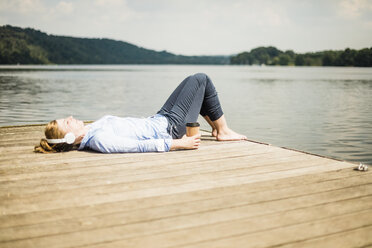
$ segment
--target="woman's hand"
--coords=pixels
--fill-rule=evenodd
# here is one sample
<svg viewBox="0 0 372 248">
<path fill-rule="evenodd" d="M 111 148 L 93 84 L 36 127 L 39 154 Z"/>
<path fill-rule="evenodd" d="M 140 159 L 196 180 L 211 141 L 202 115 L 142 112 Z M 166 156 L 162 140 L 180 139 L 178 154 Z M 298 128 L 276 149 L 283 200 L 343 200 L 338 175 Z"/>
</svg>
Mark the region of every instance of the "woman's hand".
<svg viewBox="0 0 372 248">
<path fill-rule="evenodd" d="M 200 139 L 201 135 L 199 134 L 197 134 L 197 135 L 189 137 L 185 135 L 180 139 L 173 139 L 172 142 L 170 150 L 185 149 L 198 149 L 200 145 Z"/>
<path fill-rule="evenodd" d="M 189 137 L 185 135 L 181 138 L 181 140 L 183 144 L 183 148 L 186 149 L 198 149 L 200 145 L 200 139 L 201 135 L 199 134 Z"/>
</svg>

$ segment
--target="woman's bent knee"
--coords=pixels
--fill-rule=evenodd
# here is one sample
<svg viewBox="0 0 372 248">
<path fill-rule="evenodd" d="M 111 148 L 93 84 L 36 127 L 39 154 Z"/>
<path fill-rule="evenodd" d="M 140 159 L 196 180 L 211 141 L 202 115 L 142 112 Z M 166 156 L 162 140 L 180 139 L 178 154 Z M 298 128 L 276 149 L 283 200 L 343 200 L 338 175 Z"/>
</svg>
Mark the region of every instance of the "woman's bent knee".
<svg viewBox="0 0 372 248">
<path fill-rule="evenodd" d="M 198 83 L 200 87 L 200 85 L 206 85 L 208 76 L 204 73 L 197 73 L 193 75 L 190 77 L 194 79 L 195 80 L 191 80 L 195 82 L 193 83 Z"/>
<path fill-rule="evenodd" d="M 208 76 L 204 73 L 198 73 L 194 74 L 195 77 L 202 81 L 206 81 L 206 80 Z"/>
</svg>

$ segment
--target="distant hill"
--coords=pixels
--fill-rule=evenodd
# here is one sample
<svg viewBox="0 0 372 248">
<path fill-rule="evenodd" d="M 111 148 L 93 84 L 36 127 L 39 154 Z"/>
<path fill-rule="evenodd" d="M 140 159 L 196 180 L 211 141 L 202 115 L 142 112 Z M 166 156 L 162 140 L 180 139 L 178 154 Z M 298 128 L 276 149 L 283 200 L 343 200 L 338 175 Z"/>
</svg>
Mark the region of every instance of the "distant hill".
<svg viewBox="0 0 372 248">
<path fill-rule="evenodd" d="M 177 55 L 164 51 L 159 52 L 139 47 L 130 43 L 108 39 L 80 38 L 50 35 L 34 29 L 28 28 L 21 28 L 8 25 L 4 26 L 0 26 L 0 64 L 230 64 L 229 56 L 187 56 Z"/>
<path fill-rule="evenodd" d="M 367 67 L 372 67 L 372 48 L 365 48 L 360 50 L 356 50 L 347 48 L 343 51 L 333 51 L 333 50 L 310 53 L 298 54 L 292 51 L 293 50 L 281 51 L 274 47 L 260 47 L 252 49 L 250 52 L 243 52 L 235 56 L 231 56 L 231 64 L 248 65 L 258 64 L 259 65 L 265 64 L 266 65 L 285 65 L 308 66 L 344 66 Z"/>
<path fill-rule="evenodd" d="M 282 51 L 274 47 L 258 47 L 253 49 L 249 52 L 243 52 L 231 57 L 227 56 L 187 56 L 177 55 L 164 51 L 160 52 L 144 48 L 122 41 L 118 41 L 109 39 L 87 38 L 77 38 L 73 37 L 49 35 L 37 30 L 29 28 L 21 28 L 8 25 L 4 26 L 0 26 L 0 64 L 210 64 L 263 65 L 285 65 L 308 66 L 353 66 L 372 67 L 372 48 L 366 48 L 359 50 L 350 49 L 348 48 L 343 51 L 323 51 L 312 53 L 297 54 L 291 50 Z"/>
</svg>

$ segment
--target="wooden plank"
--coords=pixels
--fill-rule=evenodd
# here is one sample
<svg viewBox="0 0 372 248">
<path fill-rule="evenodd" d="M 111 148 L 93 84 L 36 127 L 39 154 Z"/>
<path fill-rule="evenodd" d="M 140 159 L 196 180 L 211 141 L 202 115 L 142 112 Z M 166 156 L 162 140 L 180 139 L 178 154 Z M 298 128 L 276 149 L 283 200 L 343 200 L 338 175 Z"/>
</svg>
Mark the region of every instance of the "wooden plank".
<svg viewBox="0 0 372 248">
<path fill-rule="evenodd" d="M 282 190 L 278 189 L 274 190 L 276 192 L 259 192 L 261 193 L 254 192 L 255 200 L 262 200 L 262 197 L 266 197 L 270 199 L 276 199 L 276 197 L 285 197 L 283 196 L 292 197 L 295 195 L 301 195 L 301 193 L 306 194 L 317 192 L 321 192 L 327 190 L 331 190 L 338 189 L 344 187 L 349 187 L 357 185 L 367 184 L 371 178 L 369 177 L 354 177 L 346 182 L 342 180 L 338 181 L 333 181 L 311 185 L 307 185 L 299 188 L 285 188 L 283 195 L 278 196 L 279 193 L 282 193 Z M 211 191 L 209 192 L 211 196 L 207 197 L 210 201 L 214 201 L 210 199 L 212 199 L 221 197 L 235 199 L 241 197 L 243 198 L 248 197 L 251 195 L 245 191 L 241 191 L 235 190 L 237 191 L 231 191 L 229 195 L 226 195 L 226 193 L 215 192 Z M 121 210 L 126 209 L 125 204 L 117 208 Z M 186 198 L 186 195 L 184 195 L 180 198 Z M 245 196 L 241 196 L 240 194 L 245 194 Z M 174 197 L 179 197 L 181 196 L 171 196 Z"/>
<path fill-rule="evenodd" d="M 69 218 L 74 218 L 113 213 L 118 209 L 122 211 L 126 211 L 135 209 L 138 210 L 188 202 L 206 200 L 213 198 L 223 197 L 227 195 L 236 194 L 242 194 L 254 193 L 273 190 L 276 192 L 271 199 L 275 199 L 276 194 L 279 194 L 281 189 L 296 187 L 302 185 L 307 188 L 308 185 L 341 180 L 345 182 L 345 179 L 369 175 L 363 175 L 357 174 L 353 171 L 345 169 L 336 173 L 332 171 L 319 174 L 298 176 L 294 177 L 258 182 L 251 184 L 249 181 L 244 184 L 224 187 L 218 187 L 205 190 L 200 190 L 170 195 L 157 196 L 130 200 L 120 200 L 116 202 L 104 202 L 100 204 L 93 205 L 88 202 L 79 206 L 42 211 L 41 209 L 31 212 L 22 214 L 0 215 L 0 227 L 8 227 L 22 225 L 29 225 Z"/>
<path fill-rule="evenodd" d="M 7 154 L 15 154 L 23 152 L 25 153 L 29 153 L 33 152 L 34 148 L 34 145 L 22 145 L 18 144 L 18 146 L 9 147 L 5 146 L 1 147 L 0 145 L 0 154 L 4 155 Z"/>
<path fill-rule="evenodd" d="M 88 218 L 80 216 L 72 219 L 71 217 L 64 220 L 59 220 L 54 223 L 49 222 L 36 225 L 26 226 L 20 226 L 16 228 L 0 228 L 0 240 L 4 240 L 11 237 L 13 238 L 17 235 L 25 235 L 25 230 L 30 230 L 27 232 L 37 233 L 41 236 L 51 232 L 56 232 L 52 227 L 59 225 L 64 222 L 63 229 L 70 232 L 75 228 L 80 231 L 85 228 L 80 225 L 75 226 L 76 222 L 83 223 L 87 223 L 99 218 L 100 222 L 86 227 L 90 229 L 105 226 L 110 226 L 127 224 L 131 223 L 151 221 L 154 219 L 162 219 L 177 216 L 189 215 L 196 213 L 228 209 L 227 214 L 233 208 L 236 209 L 243 206 L 252 205 L 261 203 L 263 207 L 270 209 L 270 204 L 265 203 L 282 200 L 286 201 L 290 198 L 294 198 L 302 196 L 309 196 L 319 193 L 332 191 L 336 194 L 341 190 L 352 187 L 358 190 L 362 184 L 369 183 L 371 178 L 355 178 L 353 182 L 349 181 L 346 183 L 342 180 L 334 181 L 330 181 L 318 184 L 287 188 L 280 190 L 272 190 L 264 192 L 257 192 L 249 194 L 243 192 L 239 194 L 232 191 L 230 195 L 226 195 L 194 201 L 190 201 L 155 207 L 135 209 L 134 206 L 126 209 L 122 208 L 112 209 L 110 213 L 101 214 L 93 213 Z M 302 203 L 309 204 L 316 204 L 316 201 L 307 201 L 305 197 Z M 372 207 L 372 200 L 368 203 L 363 205 L 363 207 Z M 249 214 L 253 213 L 252 208 L 250 208 Z M 16 233 L 11 232 L 17 229 Z M 372 190 L 368 193 L 372 195 Z M 244 214 L 239 216 L 243 218 Z M 68 226 L 69 224 L 74 226 Z"/>
<path fill-rule="evenodd" d="M 123 247 L 150 247 L 179 246 L 186 243 L 193 242 L 197 239 L 208 240 L 213 236 L 212 241 L 204 243 L 197 243 L 201 247 L 226 247 L 222 245 L 234 244 L 233 247 L 242 247 L 258 235 L 264 240 L 271 236 L 278 236 L 272 241 L 278 243 L 280 235 L 287 235 L 302 226 L 306 231 L 300 235 L 313 234 L 306 237 L 312 237 L 327 234 L 325 226 L 342 225 L 337 231 L 359 227 L 372 223 L 372 211 L 369 205 L 364 205 L 372 200 L 358 202 L 358 204 L 352 203 L 335 205 L 345 211 L 331 211 L 335 208 L 332 204 L 325 208 L 324 203 L 337 200 L 360 197 L 362 188 L 354 190 L 341 190 L 337 192 L 329 192 L 321 194 L 294 198 L 291 202 L 286 199 L 279 202 L 267 202 L 238 208 L 203 212 L 185 216 L 179 216 L 172 218 L 158 219 L 154 216 L 155 220 L 126 225 L 125 219 L 121 219 L 124 223 L 103 228 L 95 228 L 85 231 L 74 232 L 43 236 L 31 239 L 22 239 L 9 242 L 2 242 L 2 247 L 25 247 L 31 244 L 40 247 L 65 247 L 85 245 L 99 242 L 102 248 L 102 242 L 120 240 L 120 244 L 114 244 Z M 319 229 L 325 230 L 321 233 L 309 231 L 314 224 Z M 315 205 L 322 205 L 314 209 L 298 209 Z M 37 232 L 37 226 L 28 230 Z M 288 240 L 293 240 L 295 236 L 289 235 Z M 98 219 L 91 218 L 91 224 Z M 294 215 L 290 210 L 297 210 Z M 257 225 L 264 230 L 257 230 Z M 264 245 L 272 245 L 267 241 Z M 84 225 L 82 222 L 74 225 Z M 363 210 L 351 210 L 359 208 Z M 51 224 L 51 228 L 56 226 Z M 332 217 L 336 214 L 337 218 Z M 117 218 L 108 218 L 112 220 Z M 89 223 L 84 223 L 89 226 Z"/>
<path fill-rule="evenodd" d="M 182 246 L 177 247 L 213 247 L 217 248 L 224 247 L 243 247 L 248 244 L 253 247 L 260 247 L 277 246 L 291 242 L 295 242 L 316 237 L 320 237 L 341 232 L 349 231 L 371 225 L 372 217 L 372 210 L 365 210 L 367 211 L 353 212 L 348 215 L 339 216 L 323 220 L 306 223 L 275 229 L 269 231 L 232 237 L 224 239 L 217 239 L 212 241 Z M 132 245 L 126 247 L 137 247 Z"/>
<path fill-rule="evenodd" d="M 128 177 L 124 174 L 120 175 L 119 171 L 113 170 L 107 173 L 119 172 L 119 176 L 123 176 L 121 183 L 112 184 L 108 184 L 105 182 L 101 182 L 100 185 L 95 185 L 91 187 L 80 187 L 77 189 L 58 190 L 60 197 L 74 195 L 95 195 L 104 192 L 107 194 L 113 192 L 122 192 L 129 189 L 129 190 L 148 188 L 161 187 L 180 184 L 184 185 L 188 183 L 209 182 L 215 183 L 219 179 L 221 180 L 237 176 L 241 177 L 244 176 L 261 174 L 278 171 L 288 170 L 288 166 L 292 171 L 299 168 L 317 167 L 321 166 L 324 167 L 324 163 L 319 164 L 319 158 L 315 158 L 313 162 L 307 160 L 304 166 L 296 161 L 290 163 L 286 162 L 282 164 L 280 163 L 272 165 L 260 166 L 246 166 L 242 168 L 235 168 L 224 170 L 219 170 L 213 171 L 215 168 L 215 164 L 212 164 L 211 170 L 205 172 L 205 167 L 201 166 L 196 168 L 196 171 L 178 170 L 174 170 L 173 172 L 163 171 L 157 174 L 152 173 L 140 174 L 132 174 Z M 14 202 L 25 201 L 29 198 L 34 199 L 34 197 L 38 197 L 38 193 L 27 196 L 26 194 L 16 195 L 13 194 L 9 200 L 7 196 L 0 197 L 1 200 Z M 44 192 L 43 197 L 50 198 L 55 194 L 54 190 L 49 192 Z M 244 166 L 245 163 L 238 160 L 236 164 L 243 163 Z M 206 164 L 206 165 L 210 164 L 210 160 L 204 164 Z M 205 163 L 198 163 L 202 165 Z M 233 159 L 229 159 L 230 162 Z"/>
<path fill-rule="evenodd" d="M 341 232 L 346 232 L 354 230 L 357 228 L 363 228 L 370 223 L 371 217 L 365 218 L 365 215 L 370 214 L 371 210 L 366 210 L 359 212 L 353 212 L 348 215 L 335 216 L 330 218 L 326 216 L 324 220 L 318 219 L 317 214 L 311 216 L 311 211 L 306 212 L 302 211 L 296 212 L 293 217 L 293 211 L 285 213 L 281 216 L 273 215 L 268 216 L 272 219 L 265 218 L 261 218 L 224 224 L 223 227 L 217 224 L 206 232 L 204 227 L 195 229 L 177 231 L 169 233 L 162 233 L 134 238 L 124 239 L 113 241 L 103 241 L 90 245 L 88 244 L 82 247 L 96 248 L 101 247 L 150 247 L 154 248 L 167 247 L 265 247 L 280 246 L 284 243 L 300 241 L 302 239 L 306 239 L 325 236 Z M 305 216 L 310 215 L 311 221 L 298 224 L 291 224 L 291 220 L 297 217 L 301 217 L 301 213 Z M 343 243 L 343 237 L 340 237 L 340 243 Z M 288 223 L 286 227 L 279 224 Z M 263 228 L 263 230 L 257 229 L 257 227 Z M 321 208 L 316 210 L 322 211 Z M 227 238 L 223 238 L 230 234 Z"/>
<path fill-rule="evenodd" d="M 26 170 L 27 174 L 19 173 L 7 175 L 6 169 L 2 170 L 2 174 L 0 181 L 4 182 L 31 179 L 40 179 L 44 178 L 69 176 L 70 177 L 75 175 L 80 176 L 82 172 L 91 174 L 108 172 L 106 173 L 112 174 L 117 171 L 119 172 L 125 169 L 133 171 L 152 170 L 156 167 L 160 169 L 169 166 L 173 167 L 178 164 L 183 164 L 188 166 L 184 168 L 192 167 L 193 162 L 199 162 L 205 165 L 209 163 L 209 166 L 216 166 L 217 168 L 216 162 L 225 159 L 239 160 L 243 162 L 253 161 L 249 164 L 253 165 L 253 163 L 258 164 L 262 160 L 261 164 L 267 162 L 256 155 L 260 153 L 249 152 L 250 154 L 236 156 L 236 155 L 231 156 L 227 155 L 218 156 L 222 159 L 214 158 L 208 158 L 191 156 L 189 159 L 187 157 L 183 159 L 177 158 L 169 158 L 164 162 L 163 156 L 152 160 L 133 161 L 130 159 L 126 159 L 122 162 L 121 160 L 108 162 L 101 165 L 100 163 L 95 163 L 94 157 L 87 159 L 93 162 L 90 164 L 76 168 L 72 166 L 71 167 L 66 164 L 66 167 L 57 168 L 57 171 L 49 171 L 47 167 L 40 172 L 37 170 L 33 173 L 29 173 L 33 171 Z M 283 157 L 281 154 L 275 154 L 273 153 L 267 156 L 268 164 L 275 156 L 281 162 L 288 158 L 288 162 L 296 158 L 303 159 L 306 157 L 292 156 Z M 314 157 L 309 157 L 309 161 L 321 161 Z M 290 155 L 297 155 L 295 152 Z M 84 160 L 82 157 L 78 160 Z M 80 162 L 84 164 L 84 161 Z M 24 170 L 20 170 L 21 173 Z"/>
<path fill-rule="evenodd" d="M 243 168 L 251 166 L 251 167 L 259 165 L 258 162 L 252 163 L 254 162 L 249 163 L 245 166 L 244 160 L 252 160 L 255 156 L 249 156 L 249 158 L 245 157 L 236 157 L 220 159 L 215 160 L 211 159 L 202 160 L 195 158 L 189 160 L 189 162 L 182 162 L 182 160 L 174 160 L 174 163 L 170 158 L 169 162 L 164 163 L 161 159 L 153 161 L 153 164 L 144 162 L 137 163 L 133 162 L 121 163 L 119 159 L 118 163 L 107 164 L 103 166 L 94 165 L 90 166 L 73 168 L 62 168 L 56 171 L 47 171 L 38 172 L 37 170 L 33 173 L 28 172 L 27 174 L 18 173 L 14 175 L 6 175 L 4 171 L 5 175 L 1 176 L 0 183 L 5 185 L 12 182 L 29 180 L 41 180 L 44 182 L 65 178 L 68 180 L 70 178 L 83 176 L 89 179 L 95 176 L 111 175 L 112 176 L 119 175 L 114 173 L 141 174 L 165 170 L 170 168 L 174 170 L 179 169 L 191 169 L 200 167 L 203 164 L 207 169 L 211 167 L 215 170 L 234 169 L 234 166 L 238 168 Z M 296 160 L 300 162 L 304 160 L 305 158 L 298 156 L 288 156 L 284 159 L 278 158 L 278 164 L 285 163 L 285 159 L 289 162 Z M 310 158 L 305 165 L 318 162 L 316 158 Z M 227 160 L 231 160 L 231 166 L 229 167 L 221 163 Z M 268 158 L 265 163 L 270 164 L 274 164 L 273 159 Z M 196 162 L 200 162 L 196 165 L 194 163 Z"/>
<path fill-rule="evenodd" d="M 266 159 L 264 163 L 257 159 L 258 157 L 253 155 L 249 157 L 250 163 L 244 157 L 240 158 L 231 158 L 217 159 L 214 164 L 207 164 L 200 161 L 196 163 L 192 160 L 179 165 L 181 161 L 177 161 L 177 164 L 168 163 L 162 164 L 162 161 L 158 161 L 160 166 L 155 166 L 156 163 L 145 166 L 143 165 L 124 166 L 119 163 L 117 167 L 112 165 L 97 172 L 97 168 L 83 168 L 79 170 L 63 170 L 62 173 L 55 172 L 51 172 L 41 177 L 4 181 L 0 183 L 0 199 L 2 194 L 1 191 L 13 194 L 22 193 L 26 194 L 34 192 L 40 192 L 39 188 L 43 188 L 48 187 L 48 191 L 68 189 L 79 187 L 85 187 L 98 186 L 104 184 L 109 180 L 112 185 L 120 183 L 149 180 L 154 178 L 158 179 L 178 176 L 191 176 L 195 174 L 221 172 L 241 170 L 244 171 L 249 170 L 253 173 L 265 169 L 261 166 L 266 166 L 266 170 L 272 168 L 278 167 L 280 168 L 296 161 L 296 165 L 291 168 L 310 166 L 315 163 L 316 165 L 320 162 L 317 157 L 314 162 L 312 158 L 304 158 L 301 156 L 290 156 L 292 157 Z M 211 163 L 215 160 L 209 161 L 207 163 Z M 103 167 L 98 167 L 99 170 Z M 302 165 L 305 161 L 307 163 Z"/>
<path fill-rule="evenodd" d="M 340 232 L 334 234 L 322 236 L 318 238 L 310 239 L 304 240 L 306 241 L 301 241 L 295 242 L 281 246 L 281 247 L 286 248 L 292 248 L 299 247 L 303 248 L 324 247 L 336 247 L 340 248 L 361 247 L 368 247 L 372 246 L 372 225 L 371 225 Z"/>
<path fill-rule="evenodd" d="M 263 172 L 259 174 L 237 176 L 227 175 L 222 175 L 218 177 L 209 178 L 208 174 L 195 177 L 173 177 L 171 179 L 161 179 L 125 184 L 119 188 L 111 187 L 107 184 L 106 187 L 88 189 L 86 190 L 82 189 L 70 191 L 64 191 L 57 194 L 55 192 L 36 195 L 30 198 L 19 199 L 19 198 L 5 200 L 0 207 L 0 212 L 4 212 L 8 214 L 22 213 L 42 209 L 55 209 L 56 206 L 63 207 L 77 206 L 89 201 L 91 205 L 106 202 L 113 202 L 121 200 L 135 199 L 160 195 L 166 195 L 205 189 L 242 184 L 249 182 L 253 183 L 265 180 L 271 180 L 275 178 L 283 178 L 291 176 L 313 173 L 318 173 L 324 171 L 334 170 L 340 167 L 339 162 L 332 162 L 310 167 L 290 170 L 281 170 L 274 172 Z"/>
<path fill-rule="evenodd" d="M 25 135 L 31 133 L 33 133 L 43 135 L 44 130 L 45 126 L 23 126 L 25 127 L 18 126 L 15 126 L 11 127 L 0 127 L 0 137 L 3 137 L 15 135 Z"/>
</svg>

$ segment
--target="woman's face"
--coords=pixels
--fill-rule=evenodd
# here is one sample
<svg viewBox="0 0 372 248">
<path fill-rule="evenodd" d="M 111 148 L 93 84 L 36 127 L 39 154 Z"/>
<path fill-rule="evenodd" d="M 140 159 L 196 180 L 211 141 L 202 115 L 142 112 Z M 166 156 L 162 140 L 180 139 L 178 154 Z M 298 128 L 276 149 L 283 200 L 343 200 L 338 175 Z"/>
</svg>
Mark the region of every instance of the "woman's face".
<svg viewBox="0 0 372 248">
<path fill-rule="evenodd" d="M 74 116 L 69 116 L 69 117 L 62 119 L 58 119 L 56 120 L 60 129 L 65 133 L 69 133 L 70 132 L 74 133 L 75 136 L 78 136 L 84 128 L 84 124 L 83 121 L 78 120 L 74 118 L 72 117 Z"/>
</svg>

